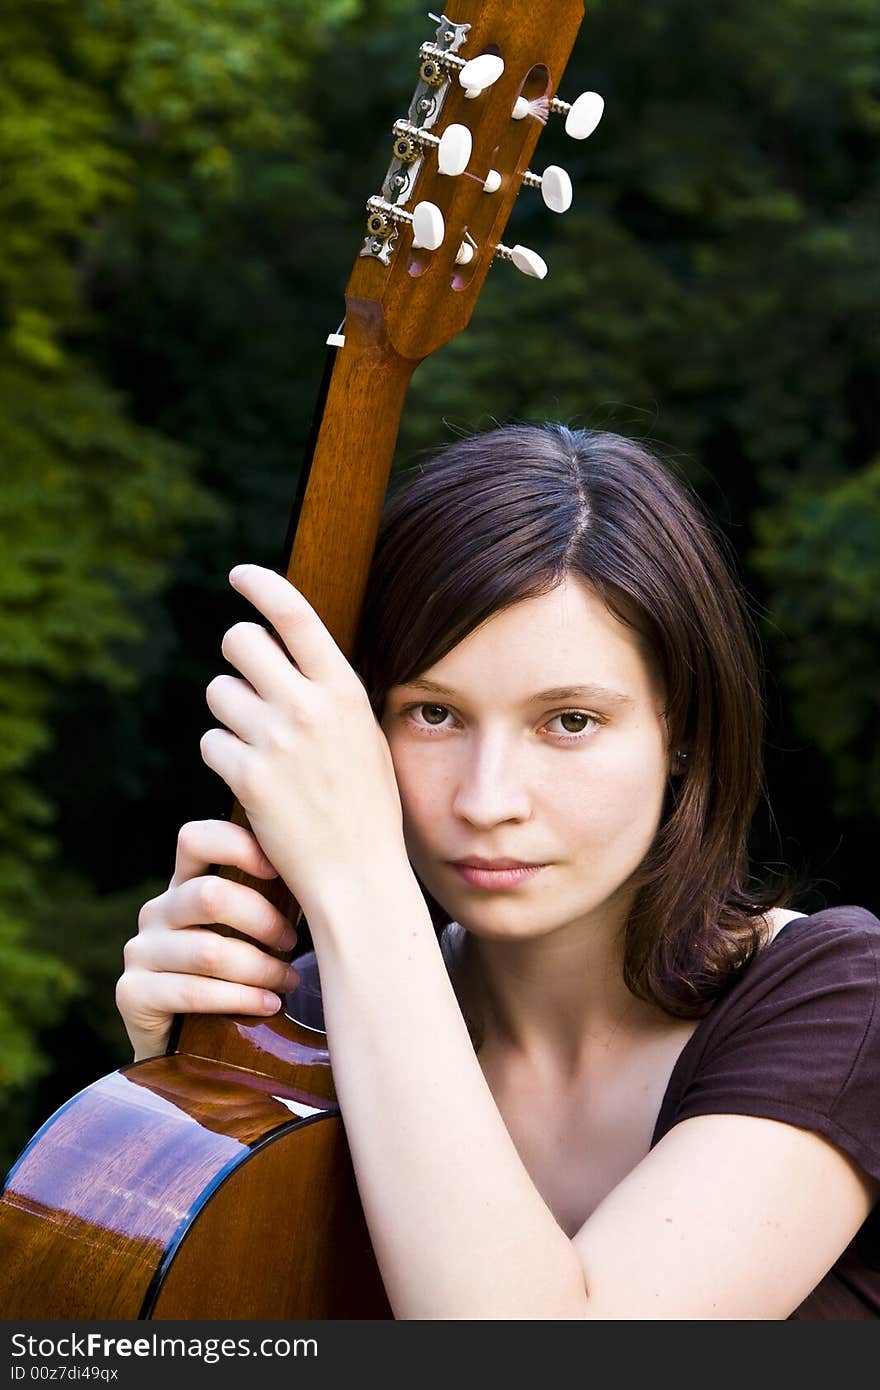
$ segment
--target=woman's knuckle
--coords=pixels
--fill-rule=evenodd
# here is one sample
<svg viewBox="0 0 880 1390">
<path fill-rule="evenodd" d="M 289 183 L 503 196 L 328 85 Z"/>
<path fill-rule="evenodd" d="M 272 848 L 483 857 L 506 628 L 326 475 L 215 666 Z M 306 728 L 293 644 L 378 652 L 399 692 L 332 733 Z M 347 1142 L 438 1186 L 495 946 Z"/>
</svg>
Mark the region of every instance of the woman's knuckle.
<svg viewBox="0 0 880 1390">
<path fill-rule="evenodd" d="M 266 898 L 262 898 L 257 917 L 256 928 L 264 940 L 271 942 L 283 935 L 284 925 L 284 919 Z"/>
<path fill-rule="evenodd" d="M 144 903 L 139 910 L 137 921 L 138 932 L 149 930 L 152 926 L 158 911 L 158 898 L 153 898 Z M 131 946 L 131 941 L 127 945 Z"/>
<path fill-rule="evenodd" d="M 127 967 L 117 980 L 115 991 L 115 1000 L 118 1010 L 123 1014 L 129 1012 L 137 1005 L 139 993 L 134 975 Z"/>
<path fill-rule="evenodd" d="M 270 720 L 266 722 L 265 733 L 266 743 L 271 753 L 285 755 L 292 751 L 295 741 L 294 732 L 286 720 Z"/>
<path fill-rule="evenodd" d="M 201 939 L 197 940 L 193 948 L 193 963 L 198 973 L 202 975 L 216 977 L 221 974 L 224 951 L 222 939 L 210 932 L 205 932 L 200 934 Z"/>
<path fill-rule="evenodd" d="M 207 876 L 199 880 L 196 896 L 197 908 L 207 921 L 215 922 L 220 920 L 220 915 L 223 911 L 225 895 L 222 882 L 219 878 L 212 876 Z"/>
<path fill-rule="evenodd" d="M 135 967 L 140 947 L 140 938 L 136 936 L 127 940 L 124 944 L 122 953 L 124 969 L 129 971 Z"/>
<path fill-rule="evenodd" d="M 203 822 L 199 821 L 190 821 L 183 824 L 178 831 L 177 843 L 179 851 L 187 855 L 191 855 L 197 852 L 200 839 Z"/>
</svg>

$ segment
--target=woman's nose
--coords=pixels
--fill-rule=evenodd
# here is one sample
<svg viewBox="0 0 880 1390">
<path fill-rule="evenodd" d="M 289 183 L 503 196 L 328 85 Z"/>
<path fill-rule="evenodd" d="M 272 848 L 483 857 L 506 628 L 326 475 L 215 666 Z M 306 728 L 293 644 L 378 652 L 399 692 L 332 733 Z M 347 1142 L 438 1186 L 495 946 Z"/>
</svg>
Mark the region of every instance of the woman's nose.
<svg viewBox="0 0 880 1390">
<path fill-rule="evenodd" d="M 531 811 L 531 799 L 519 760 L 505 740 L 477 740 L 467 750 L 460 770 L 453 802 L 454 813 L 478 828 L 487 828 L 506 821 L 528 819 Z"/>
</svg>

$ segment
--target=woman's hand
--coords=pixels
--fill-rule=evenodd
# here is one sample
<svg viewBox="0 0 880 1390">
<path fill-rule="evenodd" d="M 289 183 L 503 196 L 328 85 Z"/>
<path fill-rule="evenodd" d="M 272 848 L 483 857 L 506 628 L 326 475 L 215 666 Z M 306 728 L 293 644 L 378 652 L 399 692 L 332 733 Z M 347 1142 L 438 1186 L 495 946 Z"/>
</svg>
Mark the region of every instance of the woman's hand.
<svg viewBox="0 0 880 1390">
<path fill-rule="evenodd" d="M 224 635 L 222 653 L 244 678 L 221 674 L 207 687 L 207 705 L 225 728 L 211 728 L 200 741 L 203 760 L 225 781 L 241 805 L 259 843 L 303 909 L 310 923 L 335 904 L 352 908 L 384 880 L 414 880 L 405 849 L 400 801 L 388 744 L 372 710 L 363 685 L 306 599 L 281 575 L 251 564 L 233 569 L 229 582 L 264 615 L 278 636 L 257 623 L 239 622 Z"/>
<path fill-rule="evenodd" d="M 256 878 L 270 880 L 278 875 L 250 831 L 232 823 L 208 820 L 185 823 L 179 833 L 175 868 L 168 890 L 141 908 L 137 936 L 125 944 L 125 969 L 117 984 L 116 1001 L 138 1061 L 165 1052 L 174 1014 L 192 1012 L 268 1016 L 278 1011 L 282 993 L 296 988 L 298 972 L 256 944 L 219 935 L 201 924 L 224 923 L 268 948 L 291 951 L 297 941 L 293 924 L 256 889 L 205 872 L 212 865 L 233 866 Z"/>
</svg>

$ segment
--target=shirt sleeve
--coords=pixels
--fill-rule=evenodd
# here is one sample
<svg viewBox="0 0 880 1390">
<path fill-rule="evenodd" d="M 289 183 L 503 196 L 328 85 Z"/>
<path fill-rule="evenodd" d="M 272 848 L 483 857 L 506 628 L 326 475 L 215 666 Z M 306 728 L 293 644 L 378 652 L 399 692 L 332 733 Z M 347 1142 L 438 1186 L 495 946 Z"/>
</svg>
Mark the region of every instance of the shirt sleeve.
<svg viewBox="0 0 880 1390">
<path fill-rule="evenodd" d="M 880 920 L 864 908 L 846 905 L 792 920 L 755 958 L 693 1036 L 676 1064 L 658 1124 L 658 1137 L 681 1119 L 712 1113 L 748 1114 L 778 1120 L 820 1133 L 850 1155 L 871 1177 L 880 1177 Z"/>
</svg>

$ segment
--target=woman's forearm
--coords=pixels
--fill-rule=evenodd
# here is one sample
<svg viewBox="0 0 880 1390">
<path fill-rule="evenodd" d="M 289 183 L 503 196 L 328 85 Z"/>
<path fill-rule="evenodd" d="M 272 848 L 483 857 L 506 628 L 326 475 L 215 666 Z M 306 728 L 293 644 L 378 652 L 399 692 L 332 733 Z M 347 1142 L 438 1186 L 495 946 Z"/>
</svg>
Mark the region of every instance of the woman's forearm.
<svg viewBox="0 0 880 1390">
<path fill-rule="evenodd" d="M 585 1316 L 586 1298 L 581 1267 L 571 1244 L 536 1189 L 504 1125 L 476 1057 L 417 884 L 404 880 L 396 890 L 372 895 L 365 920 L 363 904 L 337 902 L 310 922 L 318 956 L 333 1073 L 365 1213 L 391 1305 L 398 1319 L 565 1319 Z"/>
</svg>

